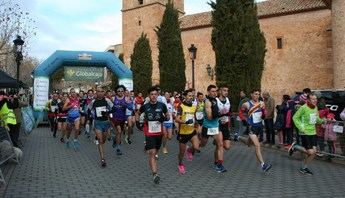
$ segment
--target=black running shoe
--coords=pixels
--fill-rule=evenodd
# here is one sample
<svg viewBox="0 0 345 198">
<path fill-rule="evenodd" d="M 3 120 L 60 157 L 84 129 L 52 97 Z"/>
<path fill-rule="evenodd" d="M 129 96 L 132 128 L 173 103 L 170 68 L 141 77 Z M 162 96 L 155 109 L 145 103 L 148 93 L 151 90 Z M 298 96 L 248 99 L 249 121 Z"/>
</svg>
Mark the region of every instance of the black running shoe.
<svg viewBox="0 0 345 198">
<path fill-rule="evenodd" d="M 306 174 L 313 175 L 313 173 L 310 169 L 306 168 L 304 169 L 306 173 Z"/>
<path fill-rule="evenodd" d="M 300 167 L 299 172 L 303 174 L 307 174 L 307 171 L 305 169 L 301 168 Z"/>
<path fill-rule="evenodd" d="M 160 176 L 159 178 L 158 174 L 154 174 L 153 177 L 153 181 L 155 184 L 159 184 L 160 180 Z"/>
<path fill-rule="evenodd" d="M 289 148 L 288 151 L 289 156 L 293 156 L 292 155 L 294 152 L 294 147 L 296 144 L 296 142 L 293 142 Z"/>
<path fill-rule="evenodd" d="M 106 165 L 105 159 L 102 159 L 101 161 L 101 165 L 103 168 L 106 167 L 107 163 Z"/>
</svg>

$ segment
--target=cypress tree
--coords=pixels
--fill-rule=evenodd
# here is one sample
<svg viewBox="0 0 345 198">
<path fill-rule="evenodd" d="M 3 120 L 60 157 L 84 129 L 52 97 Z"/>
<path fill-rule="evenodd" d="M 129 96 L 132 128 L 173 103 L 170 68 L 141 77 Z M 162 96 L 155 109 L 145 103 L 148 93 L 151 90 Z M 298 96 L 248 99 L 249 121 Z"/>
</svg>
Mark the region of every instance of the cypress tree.
<svg viewBox="0 0 345 198">
<path fill-rule="evenodd" d="M 133 76 L 134 90 L 138 92 L 144 92 L 149 89 L 152 85 L 152 79 L 151 81 L 152 71 L 152 54 L 148 39 L 146 34 L 142 34 L 135 44 L 133 51 L 133 53 L 131 56 L 131 64 L 130 62 L 132 73 L 133 71 Z"/>
<path fill-rule="evenodd" d="M 174 7 L 173 3 L 169 0 L 166 7 L 160 27 L 157 27 L 156 32 L 158 39 L 158 44 L 159 54 L 158 58 L 160 74 L 160 85 L 162 90 L 171 91 L 180 91 L 184 90 L 186 81 L 185 72 L 186 67 L 185 62 L 182 44 L 180 25 L 178 19 L 178 11 Z"/>
<path fill-rule="evenodd" d="M 239 102 L 239 93 L 242 89 L 248 94 L 255 88 L 261 89 L 261 80 L 264 67 L 264 61 L 266 50 L 265 46 L 266 44 L 265 39 L 259 25 L 257 14 L 257 7 L 253 0 L 218 0 L 214 2 L 209 3 L 213 9 L 212 14 L 212 24 L 213 28 L 212 35 L 212 45 L 215 52 L 216 60 L 216 64 L 215 68 L 216 74 L 216 81 L 217 85 L 227 85 L 230 89 L 230 96 L 232 99 L 233 104 L 237 105 Z"/>
</svg>

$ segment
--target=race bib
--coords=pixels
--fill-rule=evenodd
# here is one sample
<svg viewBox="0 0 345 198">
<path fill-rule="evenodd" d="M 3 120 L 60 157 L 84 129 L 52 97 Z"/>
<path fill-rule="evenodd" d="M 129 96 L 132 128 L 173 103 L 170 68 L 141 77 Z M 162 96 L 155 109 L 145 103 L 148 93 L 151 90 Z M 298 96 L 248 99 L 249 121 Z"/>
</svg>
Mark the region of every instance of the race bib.
<svg viewBox="0 0 345 198">
<path fill-rule="evenodd" d="M 336 133 L 343 133 L 344 129 L 344 127 L 339 125 L 334 125 L 333 127 L 333 131 Z"/>
<path fill-rule="evenodd" d="M 102 112 L 106 112 L 107 110 L 105 106 L 101 106 L 103 107 L 97 107 L 95 108 L 96 112 L 96 116 L 98 117 L 102 117 Z"/>
<path fill-rule="evenodd" d="M 192 118 L 193 122 L 193 123 L 187 125 L 189 126 L 193 126 L 194 124 L 194 114 L 186 114 L 186 120 L 185 121 L 191 120 Z"/>
<path fill-rule="evenodd" d="M 253 122 L 254 124 L 262 122 L 262 112 L 256 112 L 252 114 L 253 120 Z"/>
<path fill-rule="evenodd" d="M 160 133 L 161 131 L 161 123 L 157 121 L 149 121 L 148 124 L 149 133 Z"/>
<path fill-rule="evenodd" d="M 226 123 L 229 122 L 229 117 L 227 116 L 222 116 L 220 119 L 220 120 L 222 123 Z"/>
<path fill-rule="evenodd" d="M 56 112 L 54 111 L 58 109 L 58 106 L 51 106 L 51 112 Z"/>
<path fill-rule="evenodd" d="M 313 125 L 316 124 L 317 120 L 317 114 L 315 113 L 311 114 L 310 113 L 309 124 Z"/>
<path fill-rule="evenodd" d="M 204 116 L 203 112 L 196 112 L 196 119 L 198 120 L 202 120 Z"/>
<path fill-rule="evenodd" d="M 207 135 L 215 135 L 219 134 L 219 130 L 218 127 L 216 128 L 208 128 L 207 133 Z"/>
<path fill-rule="evenodd" d="M 126 108 L 126 114 L 127 116 L 131 116 L 132 115 L 132 111 Z"/>
</svg>

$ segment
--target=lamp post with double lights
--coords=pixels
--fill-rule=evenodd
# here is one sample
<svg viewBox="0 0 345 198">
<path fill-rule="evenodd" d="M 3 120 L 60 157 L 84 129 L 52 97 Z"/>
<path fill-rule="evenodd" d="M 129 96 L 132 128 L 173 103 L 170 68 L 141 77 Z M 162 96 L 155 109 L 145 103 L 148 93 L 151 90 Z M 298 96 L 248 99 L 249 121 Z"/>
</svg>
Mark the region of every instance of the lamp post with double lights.
<svg viewBox="0 0 345 198">
<path fill-rule="evenodd" d="M 13 52 L 14 54 L 17 67 L 17 71 L 16 75 L 17 77 L 18 87 L 19 89 L 19 81 L 20 83 L 19 76 L 19 71 L 20 65 L 23 59 L 23 55 L 22 53 L 24 42 L 24 40 L 22 40 L 21 36 L 17 35 L 17 37 L 14 41 L 13 39 L 14 47 Z"/>
<path fill-rule="evenodd" d="M 191 45 L 188 49 L 190 58 L 192 61 L 192 88 L 195 89 L 195 77 L 194 73 L 195 67 L 195 61 L 196 57 L 197 49 L 194 45 L 195 44 L 191 44 Z"/>
</svg>

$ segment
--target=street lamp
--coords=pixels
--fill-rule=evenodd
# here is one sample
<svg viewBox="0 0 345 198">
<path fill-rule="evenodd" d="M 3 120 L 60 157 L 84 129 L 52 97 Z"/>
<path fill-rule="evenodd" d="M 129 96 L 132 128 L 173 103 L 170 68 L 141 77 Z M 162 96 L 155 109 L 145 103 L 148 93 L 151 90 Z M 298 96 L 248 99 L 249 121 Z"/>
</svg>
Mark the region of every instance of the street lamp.
<svg viewBox="0 0 345 198">
<path fill-rule="evenodd" d="M 209 63 L 206 67 L 208 76 L 212 78 L 210 79 L 213 80 L 214 76 L 214 70 L 210 65 Z"/>
<path fill-rule="evenodd" d="M 195 44 L 191 44 L 191 45 L 188 49 L 190 58 L 192 61 L 192 88 L 195 89 L 195 84 L 194 69 L 194 61 L 196 58 L 197 48 L 193 45 Z"/>
<path fill-rule="evenodd" d="M 21 36 L 17 35 L 17 37 L 14 41 L 13 39 L 14 46 L 14 50 L 13 50 L 17 66 L 17 71 L 16 76 L 17 74 L 18 87 L 19 85 L 19 69 L 21 62 L 23 59 L 22 49 L 23 49 L 24 42 L 21 38 Z"/>
</svg>

